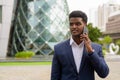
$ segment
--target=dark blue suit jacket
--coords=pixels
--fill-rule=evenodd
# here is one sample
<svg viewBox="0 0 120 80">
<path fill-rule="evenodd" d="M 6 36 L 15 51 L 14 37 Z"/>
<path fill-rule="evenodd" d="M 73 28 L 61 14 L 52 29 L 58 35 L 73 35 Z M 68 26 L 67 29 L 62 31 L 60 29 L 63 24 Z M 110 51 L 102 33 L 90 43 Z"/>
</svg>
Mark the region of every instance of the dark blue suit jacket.
<svg viewBox="0 0 120 80">
<path fill-rule="evenodd" d="M 94 75 L 94 71 L 96 71 L 99 76 L 103 78 L 104 78 L 108 75 L 109 71 L 109 69 L 103 57 L 102 53 L 102 49 L 100 45 L 93 43 L 91 44 L 94 50 L 95 50 L 93 54 L 92 55 L 88 55 L 87 51 L 86 51 L 85 47 L 84 47 L 82 59 L 81 64 L 79 71 L 79 74 L 77 71 L 73 55 L 71 46 L 70 45 L 70 40 L 67 40 L 63 42 L 56 45 L 55 44 L 54 51 L 55 51 L 52 64 L 51 79 L 52 80 L 95 80 Z"/>
</svg>

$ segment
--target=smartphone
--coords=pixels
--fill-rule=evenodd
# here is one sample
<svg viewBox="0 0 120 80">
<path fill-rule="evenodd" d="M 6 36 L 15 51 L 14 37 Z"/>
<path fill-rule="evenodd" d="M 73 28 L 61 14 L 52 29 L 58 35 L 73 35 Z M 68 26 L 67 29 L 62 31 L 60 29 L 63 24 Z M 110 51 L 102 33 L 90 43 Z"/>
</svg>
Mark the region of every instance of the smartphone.
<svg viewBox="0 0 120 80">
<path fill-rule="evenodd" d="M 88 34 L 88 28 L 85 26 L 83 29 L 83 34 Z"/>
</svg>

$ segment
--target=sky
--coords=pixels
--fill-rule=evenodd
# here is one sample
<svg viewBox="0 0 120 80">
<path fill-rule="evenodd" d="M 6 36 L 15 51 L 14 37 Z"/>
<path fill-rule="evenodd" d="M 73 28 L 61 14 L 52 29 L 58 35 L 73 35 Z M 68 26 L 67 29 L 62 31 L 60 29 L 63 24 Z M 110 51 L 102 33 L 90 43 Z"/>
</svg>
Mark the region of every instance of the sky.
<svg viewBox="0 0 120 80">
<path fill-rule="evenodd" d="M 89 9 L 94 8 L 96 8 L 100 5 L 108 2 L 109 1 L 110 1 L 110 0 L 71 0 L 67 0 L 70 12 L 74 10 L 81 10 L 85 12 L 87 14 L 89 14 Z M 119 4 L 120 4 L 120 0 L 112 0 L 111 1 L 116 2 L 115 1 Z"/>
</svg>

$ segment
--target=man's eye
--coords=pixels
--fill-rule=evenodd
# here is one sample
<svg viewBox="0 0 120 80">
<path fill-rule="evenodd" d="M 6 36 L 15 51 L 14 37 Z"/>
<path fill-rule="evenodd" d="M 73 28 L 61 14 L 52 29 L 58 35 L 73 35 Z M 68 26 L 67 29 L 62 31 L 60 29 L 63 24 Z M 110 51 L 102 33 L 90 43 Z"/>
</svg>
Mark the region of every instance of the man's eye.
<svg viewBox="0 0 120 80">
<path fill-rule="evenodd" d="M 70 26 L 73 26 L 73 23 L 70 23 Z"/>
<path fill-rule="evenodd" d="M 82 24 L 79 22 L 77 22 L 76 25 L 79 26 Z"/>
<path fill-rule="evenodd" d="M 70 23 L 70 26 L 76 25 L 74 26 L 80 26 L 82 24 L 79 22 L 75 22 L 77 23 Z"/>
</svg>

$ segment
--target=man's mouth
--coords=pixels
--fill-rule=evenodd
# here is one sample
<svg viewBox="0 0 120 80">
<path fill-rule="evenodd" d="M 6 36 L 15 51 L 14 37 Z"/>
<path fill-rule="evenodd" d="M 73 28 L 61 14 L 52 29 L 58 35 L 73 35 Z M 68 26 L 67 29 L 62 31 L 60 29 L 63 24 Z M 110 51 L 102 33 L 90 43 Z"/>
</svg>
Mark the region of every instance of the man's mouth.
<svg viewBox="0 0 120 80">
<path fill-rule="evenodd" d="M 79 32 L 76 30 L 72 30 L 73 33 Z"/>
</svg>

